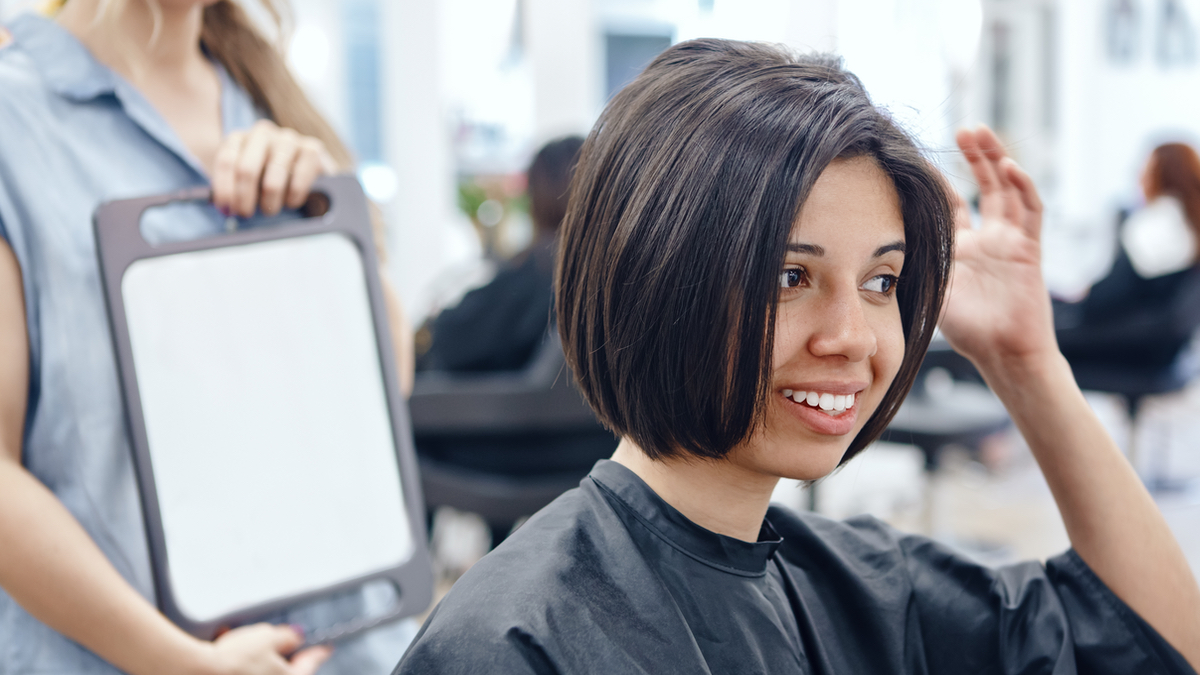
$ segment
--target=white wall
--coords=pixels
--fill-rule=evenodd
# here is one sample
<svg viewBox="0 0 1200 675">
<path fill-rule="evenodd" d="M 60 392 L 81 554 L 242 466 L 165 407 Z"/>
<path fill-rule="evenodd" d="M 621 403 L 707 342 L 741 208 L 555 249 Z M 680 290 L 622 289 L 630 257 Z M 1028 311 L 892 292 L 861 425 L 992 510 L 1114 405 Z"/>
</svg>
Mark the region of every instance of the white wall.
<svg viewBox="0 0 1200 675">
<path fill-rule="evenodd" d="M 410 313 L 418 320 L 425 312 L 428 302 L 427 289 L 442 268 L 446 249 L 446 232 L 456 223 L 454 168 L 440 85 L 438 58 L 439 15 L 437 0 L 405 0 L 399 3 L 387 0 L 380 2 L 382 23 L 383 136 L 386 162 L 396 171 L 398 182 L 397 194 L 384 208 L 389 224 L 389 271 Z"/>
<path fill-rule="evenodd" d="M 785 24 L 784 42 L 795 48 L 806 50 L 825 52 L 834 52 L 837 48 L 837 39 L 839 14 L 837 2 L 830 0 L 790 0 L 787 20 Z"/>
<path fill-rule="evenodd" d="M 587 134 L 601 107 L 600 75 L 601 71 L 600 35 L 591 0 L 524 0 L 524 31 L 526 54 L 532 69 L 534 93 L 534 145 L 564 134 Z"/>
</svg>

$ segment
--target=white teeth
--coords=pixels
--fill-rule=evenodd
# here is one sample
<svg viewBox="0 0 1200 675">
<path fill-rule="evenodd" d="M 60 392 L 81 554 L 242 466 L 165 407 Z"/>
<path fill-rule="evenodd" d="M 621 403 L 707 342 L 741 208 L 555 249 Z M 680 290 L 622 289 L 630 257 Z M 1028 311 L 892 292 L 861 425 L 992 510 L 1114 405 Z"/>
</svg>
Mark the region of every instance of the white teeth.
<svg viewBox="0 0 1200 675">
<path fill-rule="evenodd" d="M 786 389 L 782 391 L 785 397 L 790 398 L 796 402 L 818 408 L 824 411 L 840 413 L 853 407 L 855 400 L 856 394 L 840 395 L 826 394 Z"/>
</svg>

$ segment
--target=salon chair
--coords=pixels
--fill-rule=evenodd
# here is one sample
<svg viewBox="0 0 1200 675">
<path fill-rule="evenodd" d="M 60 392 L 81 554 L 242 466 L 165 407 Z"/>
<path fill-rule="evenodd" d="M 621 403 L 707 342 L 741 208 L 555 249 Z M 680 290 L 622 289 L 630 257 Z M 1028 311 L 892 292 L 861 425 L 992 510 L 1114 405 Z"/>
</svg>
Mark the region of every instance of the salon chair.
<svg viewBox="0 0 1200 675">
<path fill-rule="evenodd" d="M 1200 375 L 1200 267 L 1192 269 L 1167 306 L 1128 314 L 1105 324 L 1058 328 L 1057 333 L 1060 347 L 1070 363 L 1076 380 L 1081 389 L 1118 395 L 1123 399 L 1130 424 L 1129 455 L 1134 462 L 1141 450 L 1136 443 L 1139 415 L 1147 397 L 1169 394 L 1183 390 Z M 1148 459 L 1150 475 L 1144 477 L 1149 490 L 1158 492 L 1184 488 L 1185 484 L 1170 478 L 1167 465 L 1167 447 L 1153 449 L 1156 454 Z M 1167 356 L 1153 361 L 1139 360 L 1136 356 L 1148 352 Z M 1116 360 L 1109 354 L 1129 354 L 1129 359 Z M 1091 352 L 1103 344 L 1103 350 L 1099 355 Z"/>
<path fill-rule="evenodd" d="M 565 491 L 577 486 L 598 459 L 610 457 L 618 441 L 598 421 L 572 382 L 556 332 L 551 331 L 527 367 L 520 371 L 484 373 L 419 372 L 409 404 L 427 510 L 446 506 L 480 515 L 492 531 L 493 545 L 499 543 L 519 520 L 536 512 Z"/>
</svg>

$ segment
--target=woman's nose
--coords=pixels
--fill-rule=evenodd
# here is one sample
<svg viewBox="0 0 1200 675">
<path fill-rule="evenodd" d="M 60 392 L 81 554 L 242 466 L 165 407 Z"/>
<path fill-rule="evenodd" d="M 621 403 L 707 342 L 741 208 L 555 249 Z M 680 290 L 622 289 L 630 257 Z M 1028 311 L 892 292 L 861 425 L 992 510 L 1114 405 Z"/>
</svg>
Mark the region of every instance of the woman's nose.
<svg viewBox="0 0 1200 675">
<path fill-rule="evenodd" d="M 813 317 L 813 333 L 809 342 L 809 350 L 813 355 L 821 357 L 840 356 L 851 362 L 862 362 L 874 355 L 877 349 L 877 340 L 875 332 L 868 319 L 864 305 L 856 289 L 852 294 L 848 292 L 832 294 L 818 303 L 817 316 Z"/>
</svg>

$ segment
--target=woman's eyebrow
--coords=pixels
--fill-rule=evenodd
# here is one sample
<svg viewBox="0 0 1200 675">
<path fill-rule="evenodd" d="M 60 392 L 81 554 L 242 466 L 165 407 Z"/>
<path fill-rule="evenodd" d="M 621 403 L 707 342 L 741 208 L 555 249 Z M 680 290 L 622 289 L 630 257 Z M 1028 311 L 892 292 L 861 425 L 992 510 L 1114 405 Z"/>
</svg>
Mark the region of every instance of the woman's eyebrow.
<svg viewBox="0 0 1200 675">
<path fill-rule="evenodd" d="M 897 241 L 892 243 L 882 246 L 875 251 L 874 257 L 880 257 L 892 251 L 899 251 L 901 254 L 906 252 L 905 241 Z"/>
<path fill-rule="evenodd" d="M 787 252 L 807 254 L 818 257 L 825 255 L 825 249 L 819 245 L 793 242 L 789 242 L 787 246 Z M 874 252 L 874 257 L 880 257 L 892 251 L 898 251 L 904 254 L 906 250 L 904 241 L 896 241 L 880 247 Z"/>
<path fill-rule="evenodd" d="M 819 245 L 793 242 L 789 242 L 787 246 L 787 251 L 794 253 L 801 253 L 819 257 L 824 255 L 825 249 Z"/>
</svg>

